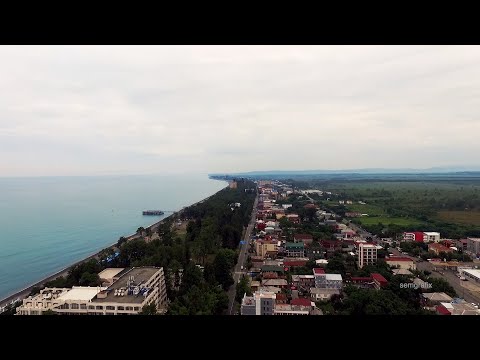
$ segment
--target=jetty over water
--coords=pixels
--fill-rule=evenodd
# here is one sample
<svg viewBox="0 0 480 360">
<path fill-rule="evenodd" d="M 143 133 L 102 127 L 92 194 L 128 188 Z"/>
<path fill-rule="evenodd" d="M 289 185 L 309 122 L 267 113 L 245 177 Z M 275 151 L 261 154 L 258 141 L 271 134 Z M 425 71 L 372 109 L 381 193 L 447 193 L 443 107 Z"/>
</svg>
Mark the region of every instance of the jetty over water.
<svg viewBox="0 0 480 360">
<path fill-rule="evenodd" d="M 164 211 L 160 210 L 145 210 L 141 213 L 144 215 L 164 215 Z"/>
</svg>

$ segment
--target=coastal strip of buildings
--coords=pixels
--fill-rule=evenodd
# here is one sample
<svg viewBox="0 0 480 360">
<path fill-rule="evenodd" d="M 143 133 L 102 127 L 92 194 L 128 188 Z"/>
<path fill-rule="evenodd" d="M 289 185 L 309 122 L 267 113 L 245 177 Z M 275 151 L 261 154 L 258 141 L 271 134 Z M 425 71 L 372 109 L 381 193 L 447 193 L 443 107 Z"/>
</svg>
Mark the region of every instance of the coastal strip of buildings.
<svg viewBox="0 0 480 360">
<path fill-rule="evenodd" d="M 163 268 L 145 266 L 147 267 L 121 268 L 108 268 L 98 273 L 103 285 L 98 287 L 89 287 L 75 286 L 71 288 L 44 288 L 39 294 L 25 298 L 22 305 L 16 308 L 16 315 L 42 315 L 45 311 L 50 311 L 56 314 L 75 315 L 130 315 L 139 314 L 145 305 L 154 305 L 159 313 L 166 312 L 167 298 L 165 279 Z"/>
</svg>

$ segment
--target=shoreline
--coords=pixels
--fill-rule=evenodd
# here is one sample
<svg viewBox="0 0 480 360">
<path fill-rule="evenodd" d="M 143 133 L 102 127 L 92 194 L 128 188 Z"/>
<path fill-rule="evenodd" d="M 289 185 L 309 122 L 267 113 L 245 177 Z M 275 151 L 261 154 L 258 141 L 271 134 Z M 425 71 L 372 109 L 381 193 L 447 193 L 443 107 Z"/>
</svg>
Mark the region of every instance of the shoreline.
<svg viewBox="0 0 480 360">
<path fill-rule="evenodd" d="M 8 305 L 13 301 L 18 300 L 20 301 L 26 298 L 34 287 L 38 287 L 61 276 L 66 276 L 71 268 L 98 256 L 102 251 L 117 246 L 117 241 L 88 256 L 44 278 L 2 299 L 0 299 L 0 309 Z M 162 223 L 168 219 L 182 213 L 185 208 L 194 206 L 207 200 L 219 191 L 203 199 L 174 212 L 168 216 L 144 228 L 154 230 Z M 139 237 L 136 233 L 124 237 L 129 241 Z"/>
</svg>

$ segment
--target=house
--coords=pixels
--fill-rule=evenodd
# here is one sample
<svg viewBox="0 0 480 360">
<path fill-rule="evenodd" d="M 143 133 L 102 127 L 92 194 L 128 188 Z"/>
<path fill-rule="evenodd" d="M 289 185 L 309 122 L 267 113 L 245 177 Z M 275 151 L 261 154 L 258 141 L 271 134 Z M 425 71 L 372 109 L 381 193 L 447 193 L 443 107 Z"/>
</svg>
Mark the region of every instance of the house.
<svg viewBox="0 0 480 360">
<path fill-rule="evenodd" d="M 398 268 L 400 269 L 392 269 L 393 275 L 399 275 L 412 276 L 413 274 L 409 270 Z"/>
<path fill-rule="evenodd" d="M 292 275 L 292 285 L 298 288 L 301 288 L 308 289 L 315 286 L 315 279 L 314 275 Z"/>
<path fill-rule="evenodd" d="M 466 243 L 467 241 L 467 247 L 466 245 L 467 250 L 476 256 L 480 255 L 480 238 L 478 238 L 468 237 Z"/>
<path fill-rule="evenodd" d="M 285 216 L 287 217 L 287 219 L 291 222 L 295 224 L 296 224 L 300 223 L 300 219 L 298 214 L 289 214 Z"/>
<path fill-rule="evenodd" d="M 320 241 L 321 245 L 325 248 L 326 253 L 326 257 L 328 258 L 332 256 L 333 256 L 334 252 L 342 249 L 342 244 L 340 241 L 334 240 L 326 240 L 326 239 Z"/>
<path fill-rule="evenodd" d="M 372 273 L 371 276 L 372 279 L 374 284 L 375 289 L 379 290 L 380 289 L 388 285 L 388 282 L 381 274 L 377 273 Z"/>
<path fill-rule="evenodd" d="M 359 212 L 345 212 L 345 217 L 349 217 L 353 218 L 357 217 L 361 217 L 363 215 Z"/>
<path fill-rule="evenodd" d="M 266 279 L 261 282 L 262 287 L 267 287 L 269 286 L 278 287 L 282 289 L 288 288 L 287 287 L 288 285 L 287 280 L 283 279 Z"/>
<path fill-rule="evenodd" d="M 405 256 L 393 256 L 391 257 L 387 257 L 385 260 L 386 262 L 389 266 L 401 269 L 410 270 L 415 270 L 416 268 L 416 264 L 413 259 L 410 258 Z"/>
<path fill-rule="evenodd" d="M 310 299 L 302 298 L 298 298 L 296 299 L 292 299 L 290 302 L 291 305 L 302 306 L 309 307 L 313 307 L 314 305 Z"/>
<path fill-rule="evenodd" d="M 373 281 L 372 277 L 352 277 L 349 282 L 353 285 L 359 288 L 370 289 L 370 288 L 374 288 L 375 285 Z"/>
<path fill-rule="evenodd" d="M 308 245 L 312 243 L 313 241 L 313 236 L 309 234 L 295 234 L 294 237 L 294 242 L 302 242 L 306 245 Z"/>
<path fill-rule="evenodd" d="M 450 302 L 453 300 L 450 296 L 443 292 L 436 292 L 432 293 L 425 293 L 421 295 L 422 297 L 423 304 L 428 307 L 431 307 L 436 305 L 440 305 L 441 302 Z"/>
<path fill-rule="evenodd" d="M 267 239 L 260 239 L 256 240 L 255 244 L 255 248 L 257 256 L 264 258 L 266 256 L 267 252 L 272 252 L 276 253 L 278 250 L 278 240 L 277 240 L 269 238 Z"/>
<path fill-rule="evenodd" d="M 283 263 L 284 267 L 302 267 L 306 266 L 307 262 L 308 262 L 308 258 L 304 259 L 291 259 L 285 258 Z"/>
<path fill-rule="evenodd" d="M 373 273 L 368 277 L 352 277 L 349 282 L 353 285 L 360 288 L 369 289 L 376 289 L 378 290 L 388 285 L 388 282 L 381 274 L 377 273 Z"/>
<path fill-rule="evenodd" d="M 252 281 L 250 285 L 251 290 L 254 292 L 258 290 L 260 288 L 261 284 L 259 281 Z"/>
<path fill-rule="evenodd" d="M 262 275 L 264 273 L 273 272 L 277 273 L 279 275 L 283 275 L 284 271 L 283 267 L 282 267 L 278 265 L 262 265 L 261 268 Z"/>
<path fill-rule="evenodd" d="M 287 295 L 283 293 L 277 293 L 276 296 L 276 304 L 287 304 Z"/>
<path fill-rule="evenodd" d="M 312 242 L 312 243 L 305 247 L 305 256 L 312 260 L 323 259 L 325 251 L 323 247 L 320 243 L 316 242 Z"/>
<path fill-rule="evenodd" d="M 442 252 L 446 252 L 445 253 L 449 252 L 453 252 L 453 250 L 441 244 L 437 243 L 432 243 L 428 245 L 428 251 L 431 251 L 438 255 Z"/>
<path fill-rule="evenodd" d="M 340 290 L 339 289 L 331 288 L 318 288 L 314 287 L 316 288 L 310 288 L 311 300 L 314 301 L 325 301 L 330 300 L 330 299 L 334 294 L 338 295 L 340 294 Z"/>
<path fill-rule="evenodd" d="M 480 315 L 480 310 L 476 308 L 471 304 L 461 300 L 458 300 L 454 302 L 441 302 L 437 307 L 437 313 L 444 315 L 448 315 L 444 309 L 445 309 L 452 315 Z"/>
<path fill-rule="evenodd" d="M 287 256 L 288 257 L 305 257 L 305 247 L 302 241 L 301 243 L 288 242 L 285 244 L 285 248 Z"/>
<path fill-rule="evenodd" d="M 459 239 L 461 240 L 457 240 L 455 245 L 458 249 L 467 250 L 468 250 L 468 239 Z M 480 249 L 480 248 L 478 249 L 479 251 Z M 475 253 L 477 252 L 472 252 Z"/>
<path fill-rule="evenodd" d="M 341 275 L 339 274 L 327 274 L 322 270 L 324 269 L 314 268 L 313 273 L 314 273 L 315 283 L 315 287 L 318 288 L 327 288 L 342 289 L 343 285 L 343 280 Z"/>
<path fill-rule="evenodd" d="M 424 232 L 424 242 L 433 242 L 438 243 L 440 240 L 440 233 L 438 232 Z"/>
</svg>

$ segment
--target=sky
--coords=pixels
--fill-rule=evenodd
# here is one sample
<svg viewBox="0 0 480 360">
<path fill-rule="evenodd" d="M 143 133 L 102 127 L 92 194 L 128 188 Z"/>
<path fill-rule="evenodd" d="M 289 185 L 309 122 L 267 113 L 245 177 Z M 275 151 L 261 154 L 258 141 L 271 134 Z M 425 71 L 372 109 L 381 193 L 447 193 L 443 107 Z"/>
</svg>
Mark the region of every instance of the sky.
<svg viewBox="0 0 480 360">
<path fill-rule="evenodd" d="M 15 176 L 220 173 L 268 170 L 348 169 L 371 168 L 426 168 L 440 166 L 478 166 L 480 157 L 480 46 L 0 46 L 0 176 Z"/>
</svg>

